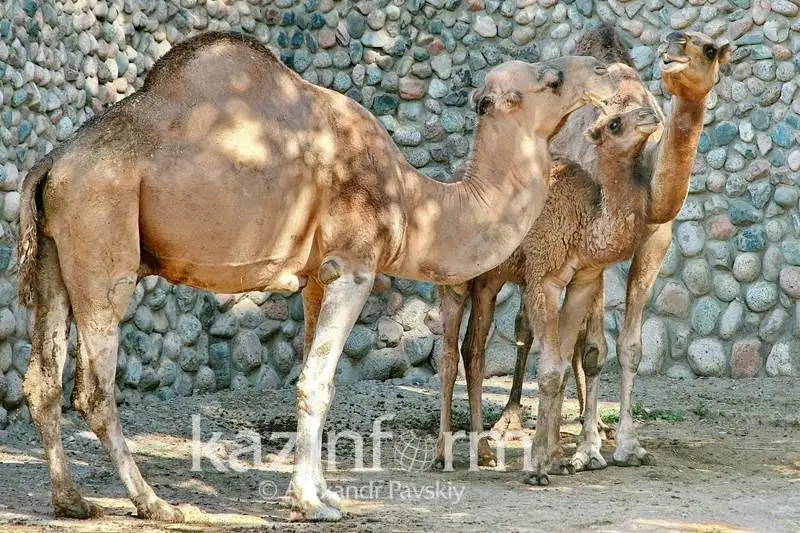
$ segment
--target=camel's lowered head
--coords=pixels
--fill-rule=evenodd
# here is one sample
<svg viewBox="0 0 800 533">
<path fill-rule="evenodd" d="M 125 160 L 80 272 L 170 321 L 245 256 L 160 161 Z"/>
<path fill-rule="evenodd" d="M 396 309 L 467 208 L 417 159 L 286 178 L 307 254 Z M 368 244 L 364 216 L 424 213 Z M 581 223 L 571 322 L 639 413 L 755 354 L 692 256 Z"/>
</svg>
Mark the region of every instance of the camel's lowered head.
<svg viewBox="0 0 800 533">
<path fill-rule="evenodd" d="M 727 42 L 716 42 L 705 34 L 697 32 L 672 32 L 665 37 L 660 48 L 661 68 L 663 84 L 670 93 L 680 98 L 692 101 L 701 101 L 706 97 L 718 80 L 719 67 L 728 63 L 732 55 L 733 47 Z"/>
<path fill-rule="evenodd" d="M 495 131 L 507 135 L 515 128 L 542 138 L 549 138 L 556 134 L 571 113 L 586 103 L 594 103 L 609 99 L 619 92 L 622 84 L 632 76 L 638 80 L 635 70 L 620 63 L 605 66 L 593 57 L 566 56 L 544 62 L 530 64 L 519 61 L 510 61 L 493 68 L 487 76 L 485 86 L 473 93 L 473 99 L 479 118 L 479 126 L 491 123 L 496 127 Z"/>
<path fill-rule="evenodd" d="M 644 106 L 619 114 L 602 114 L 585 133 L 587 139 L 601 150 L 621 159 L 631 160 L 639 155 L 649 138 L 662 124 L 660 118 L 652 107 Z"/>
</svg>

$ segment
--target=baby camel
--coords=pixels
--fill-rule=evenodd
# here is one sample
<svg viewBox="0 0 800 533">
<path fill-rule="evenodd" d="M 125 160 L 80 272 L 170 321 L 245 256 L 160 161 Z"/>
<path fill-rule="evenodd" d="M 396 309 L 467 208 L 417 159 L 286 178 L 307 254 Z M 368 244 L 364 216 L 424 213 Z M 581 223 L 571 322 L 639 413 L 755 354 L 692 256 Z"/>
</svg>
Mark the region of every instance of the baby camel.
<svg viewBox="0 0 800 533">
<path fill-rule="evenodd" d="M 586 132 L 587 139 L 597 145 L 597 167 L 602 170 L 594 179 L 576 163 L 565 160 L 554 162 L 551 172 L 551 188 L 543 211 L 526 236 L 522 244 L 505 263 L 473 280 L 473 316 L 492 316 L 496 294 L 504 283 L 511 281 L 524 286 L 524 300 L 535 336 L 541 341 L 538 375 L 540 401 L 534 443 L 533 472 L 528 481 L 537 484 L 549 484 L 547 473 L 559 448 L 559 424 L 566 372 L 580 327 L 601 284 L 604 267 L 630 255 L 647 217 L 648 187 L 635 178 L 634 163 L 649 138 L 661 125 L 653 108 L 641 107 L 619 115 L 603 115 Z M 482 432 L 481 391 L 486 340 L 490 320 L 471 320 L 463 349 L 470 397 L 472 432 Z M 485 465 L 495 458 L 484 436 L 478 443 L 478 453 Z M 447 306 L 443 306 L 444 323 L 459 322 L 461 317 L 452 316 Z M 567 287 L 567 297 L 560 315 L 558 310 L 560 293 Z M 441 436 L 437 459 L 442 467 L 444 459 L 444 445 Z M 457 358 L 442 359 L 442 366 L 451 367 L 457 365 Z M 443 392 L 452 390 L 454 380 L 443 381 Z M 449 368 L 442 375 L 455 375 L 455 368 Z"/>
</svg>

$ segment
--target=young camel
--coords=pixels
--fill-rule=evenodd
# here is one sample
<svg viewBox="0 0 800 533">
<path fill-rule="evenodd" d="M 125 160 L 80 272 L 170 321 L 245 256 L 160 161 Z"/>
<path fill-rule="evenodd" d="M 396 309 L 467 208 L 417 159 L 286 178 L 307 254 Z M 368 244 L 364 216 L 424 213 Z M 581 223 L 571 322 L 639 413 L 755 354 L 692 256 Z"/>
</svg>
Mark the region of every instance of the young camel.
<svg viewBox="0 0 800 533">
<path fill-rule="evenodd" d="M 674 98 L 664 138 L 658 144 L 649 143 L 639 162 L 639 171 L 649 183 L 651 200 L 647 225 L 634 252 L 629 275 L 624 324 L 617 342 L 617 351 L 621 368 L 620 385 L 620 416 L 616 436 L 617 445 L 611 460 L 618 466 L 636 466 L 654 464 L 655 459 L 638 443 L 632 417 L 632 388 L 641 357 L 641 326 L 643 311 L 671 241 L 672 222 L 680 210 L 686 197 L 696 154 L 697 145 L 703 126 L 707 98 L 717 80 L 719 66 L 728 63 L 733 48 L 727 43 L 717 44 L 701 33 L 674 33 L 667 35 L 661 51 L 662 83 Z M 600 453 L 600 436 L 589 418 L 604 426 L 597 418 L 597 397 L 599 376 L 608 352 L 604 331 L 604 293 L 600 289 L 575 346 L 573 365 L 584 422 L 580 443 L 595 443 L 580 446 L 572 464 L 579 470 L 601 468 L 606 464 Z M 501 433 L 521 429 L 521 394 L 528 354 L 533 340 L 522 305 L 516 322 L 518 355 L 510 397 L 501 417 L 493 429 Z M 573 115 L 556 139 L 565 141 L 557 144 L 550 153 L 577 159 L 582 164 L 592 165 L 592 155 L 587 143 L 580 144 L 571 123 L 585 112 L 594 113 L 592 109 L 584 108 Z M 618 57 L 624 50 L 618 42 L 609 49 L 591 49 L 592 53 L 602 60 L 605 56 Z"/>
<path fill-rule="evenodd" d="M 643 106 L 620 115 L 601 116 L 586 132 L 587 139 L 596 144 L 598 174 L 592 177 L 576 163 L 564 161 L 554 163 L 551 173 L 552 184 L 545 207 L 518 249 L 501 265 L 473 280 L 473 294 L 487 297 L 473 298 L 472 314 L 489 320 L 471 320 L 464 343 L 465 366 L 468 370 L 468 385 L 471 403 L 477 402 L 479 407 L 486 340 L 496 295 L 504 283 L 511 281 L 521 285 L 532 328 L 542 342 L 539 363 L 539 406 L 533 452 L 533 472 L 526 482 L 549 484 L 548 475 L 559 447 L 560 416 L 566 372 L 579 329 L 600 286 L 604 267 L 631 253 L 646 219 L 648 193 L 646 185 L 637 180 L 634 171 L 635 161 L 649 138 L 661 124 L 654 110 Z M 480 435 L 478 454 L 485 459 L 491 453 L 480 426 L 472 426 Z M 559 314 L 559 297 L 566 287 L 567 295 L 563 308 Z M 457 366 L 457 358 L 445 358 L 439 365 Z M 453 382 L 443 383 L 443 387 L 452 388 Z M 453 317 L 445 316 L 445 322 L 451 322 Z"/>
<path fill-rule="evenodd" d="M 321 466 L 321 432 L 333 394 L 334 372 L 345 341 L 370 292 L 376 272 L 439 283 L 460 283 L 496 266 L 514 251 L 543 206 L 549 162 L 547 142 L 569 114 L 588 100 L 604 100 L 619 90 L 621 70 L 603 66 L 594 58 L 565 57 L 537 64 L 510 62 L 491 70 L 478 100 L 479 119 L 468 179 L 458 184 L 442 184 L 424 177 L 407 163 L 382 126 L 365 109 L 343 95 L 305 82 L 254 38 L 234 33 L 206 33 L 178 44 L 152 67 L 142 89 L 87 123 L 33 167 L 24 182 L 20 226 L 20 298 L 25 305 L 36 301 L 32 356 L 24 386 L 30 410 L 41 435 L 50 472 L 55 515 L 77 518 L 97 516 L 102 509 L 82 498 L 69 475 L 60 435 L 61 380 L 70 318 L 76 319 L 79 343 L 73 403 L 107 450 L 141 518 L 181 522 L 182 512 L 158 498 L 140 474 L 121 430 L 114 393 L 118 324 L 140 277 L 157 274 L 172 281 L 218 292 L 303 290 L 306 325 L 304 362 L 297 389 L 297 444 L 292 486 L 293 519 L 340 520 L 340 500 L 326 485 Z"/>
</svg>

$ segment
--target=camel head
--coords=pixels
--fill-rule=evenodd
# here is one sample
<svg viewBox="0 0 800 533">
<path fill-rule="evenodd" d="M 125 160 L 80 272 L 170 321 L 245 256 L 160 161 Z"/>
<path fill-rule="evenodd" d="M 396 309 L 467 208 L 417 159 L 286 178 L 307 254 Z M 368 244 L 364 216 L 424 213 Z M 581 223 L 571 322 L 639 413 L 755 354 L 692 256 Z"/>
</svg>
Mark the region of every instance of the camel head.
<svg viewBox="0 0 800 533">
<path fill-rule="evenodd" d="M 662 123 L 658 115 L 652 107 L 644 106 L 619 114 L 602 114 L 591 127 L 586 130 L 585 135 L 590 142 L 606 150 L 611 150 L 613 154 L 617 155 L 622 158 L 635 158 L 640 153 L 650 136 L 660 127 Z"/>
<path fill-rule="evenodd" d="M 487 123 L 492 123 L 495 132 L 506 134 L 521 128 L 524 132 L 548 139 L 557 133 L 570 114 L 587 103 L 595 103 L 610 99 L 619 92 L 622 84 L 633 75 L 638 82 L 638 77 L 633 69 L 620 63 L 605 66 L 593 57 L 566 56 L 548 61 L 532 64 L 519 61 L 510 61 L 497 66 L 488 73 L 484 87 L 473 92 L 473 99 L 479 118 L 479 128 Z"/>
<path fill-rule="evenodd" d="M 670 93 L 680 98 L 692 101 L 702 101 L 717 82 L 719 67 L 728 63 L 732 55 L 733 47 L 727 42 L 716 42 L 704 34 L 697 32 L 672 32 L 665 37 L 660 48 L 661 68 L 663 84 Z"/>
</svg>

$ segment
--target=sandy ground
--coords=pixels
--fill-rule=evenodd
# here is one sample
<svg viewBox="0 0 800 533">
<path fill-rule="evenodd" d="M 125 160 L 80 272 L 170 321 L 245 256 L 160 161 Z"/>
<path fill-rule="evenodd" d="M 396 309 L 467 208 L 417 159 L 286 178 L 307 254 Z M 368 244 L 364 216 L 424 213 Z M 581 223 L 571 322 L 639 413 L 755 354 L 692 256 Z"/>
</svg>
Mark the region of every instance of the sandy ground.
<svg viewBox="0 0 800 533">
<path fill-rule="evenodd" d="M 661 409 L 667 414 L 657 419 L 644 415 L 639 427 L 642 443 L 655 455 L 658 465 L 638 468 L 614 468 L 554 478 L 550 488 L 524 486 L 523 450 L 518 447 L 507 450 L 506 472 L 489 469 L 470 471 L 468 445 L 456 443 L 454 472 L 422 471 L 428 440 L 415 441 L 419 451 L 410 471 L 395 459 L 398 449 L 405 451 L 399 459 L 414 459 L 400 437 L 436 432 L 438 425 L 438 389 L 369 382 L 338 388 L 326 429 L 332 431 L 350 430 L 365 436 L 366 466 L 372 465 L 371 423 L 381 415 L 395 414 L 387 429 L 395 434 L 381 443 L 383 471 L 353 470 L 354 446 L 344 439 L 337 448 L 339 470 L 326 473 L 330 486 L 350 496 L 344 503 L 345 518 L 340 524 L 288 524 L 289 511 L 284 494 L 290 478 L 291 458 L 277 460 L 284 440 L 268 440 L 276 432 L 294 430 L 294 390 L 229 392 L 181 399 L 155 405 L 122 407 L 122 422 L 144 475 L 163 499 L 180 504 L 188 523 L 170 526 L 138 519 L 113 468 L 96 439 L 74 412 L 66 413 L 63 432 L 72 472 L 84 495 L 107 508 L 105 518 L 90 522 L 52 519 L 48 477 L 38 436 L 31 425 L 16 424 L 0 434 L 0 531 L 203 531 L 207 530 L 348 531 L 585 531 L 800 532 L 800 380 L 778 379 L 673 381 L 662 378 L 639 378 L 635 398 L 646 410 Z M 200 461 L 201 471 L 192 471 L 192 415 L 200 415 L 202 442 L 207 443 L 215 431 L 222 434 L 213 446 L 227 472 L 218 472 L 207 458 Z M 487 380 L 483 405 L 489 419 L 502 409 L 510 384 L 508 378 Z M 566 401 L 563 441 L 568 452 L 574 447 L 576 401 Z M 243 472 L 231 471 L 231 455 L 259 437 L 261 441 L 262 463 L 255 462 L 252 450 L 238 455 Z M 616 375 L 604 377 L 602 411 L 612 412 L 617 393 Z M 458 386 L 455 410 L 456 428 L 465 428 L 467 409 L 463 385 Z M 535 382 L 528 382 L 525 402 L 535 414 Z M 603 452 L 609 459 L 614 442 L 605 442 Z"/>
</svg>

